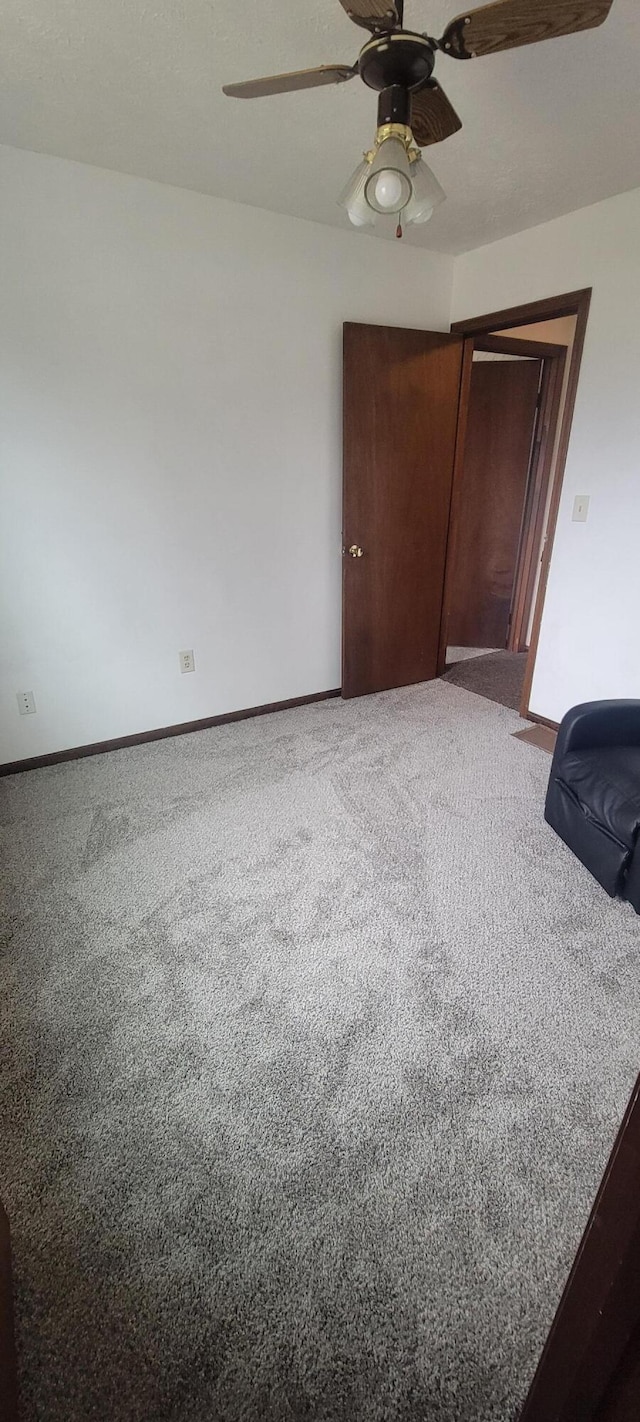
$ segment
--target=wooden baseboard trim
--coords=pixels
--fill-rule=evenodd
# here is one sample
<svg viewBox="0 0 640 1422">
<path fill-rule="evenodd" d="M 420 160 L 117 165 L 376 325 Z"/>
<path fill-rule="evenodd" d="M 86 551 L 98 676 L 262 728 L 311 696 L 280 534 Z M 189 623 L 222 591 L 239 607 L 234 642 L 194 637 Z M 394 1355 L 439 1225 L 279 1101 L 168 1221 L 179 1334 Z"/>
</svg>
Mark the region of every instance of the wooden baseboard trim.
<svg viewBox="0 0 640 1422">
<path fill-rule="evenodd" d="M 91 744 L 50 753 L 0 765 L 0 776 L 6 776 L 30 770 L 44 768 L 68 761 L 131 747 L 165 738 L 183 735 L 239 721 L 290 709 L 338 697 L 342 690 L 338 688 L 222 714 Z"/>
<path fill-rule="evenodd" d="M 558 732 L 560 723 L 559 723 L 527 710 L 526 715 L 523 719 L 526 719 L 540 725 L 547 727 L 552 730 Z"/>
</svg>

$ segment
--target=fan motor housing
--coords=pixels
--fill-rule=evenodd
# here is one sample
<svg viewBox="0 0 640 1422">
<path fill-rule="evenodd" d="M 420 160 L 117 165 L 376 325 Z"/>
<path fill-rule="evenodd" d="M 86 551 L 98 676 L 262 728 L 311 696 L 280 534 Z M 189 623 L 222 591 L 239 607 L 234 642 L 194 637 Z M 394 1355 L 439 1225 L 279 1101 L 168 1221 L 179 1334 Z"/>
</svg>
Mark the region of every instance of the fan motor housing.
<svg viewBox="0 0 640 1422">
<path fill-rule="evenodd" d="M 369 87 L 379 92 L 393 86 L 400 86 L 409 90 L 421 89 L 430 78 L 435 64 L 435 52 L 433 43 L 426 36 L 403 31 L 378 36 L 365 45 L 359 55 L 358 68 L 360 76 Z"/>
</svg>

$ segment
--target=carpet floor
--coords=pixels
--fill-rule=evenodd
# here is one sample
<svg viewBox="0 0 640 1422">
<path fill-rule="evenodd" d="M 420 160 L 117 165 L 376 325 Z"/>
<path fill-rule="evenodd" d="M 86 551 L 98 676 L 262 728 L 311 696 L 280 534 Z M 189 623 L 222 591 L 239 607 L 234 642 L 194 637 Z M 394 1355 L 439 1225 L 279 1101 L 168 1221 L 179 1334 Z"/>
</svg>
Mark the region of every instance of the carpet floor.
<svg viewBox="0 0 640 1422">
<path fill-rule="evenodd" d="M 501 650 L 463 660 L 447 668 L 442 679 L 513 710 L 519 710 L 527 659 L 527 654 Z"/>
<path fill-rule="evenodd" d="M 629 906 L 609 900 L 542 820 L 548 755 L 514 740 L 515 714 L 440 681 L 347 703 L 334 701 L 10 778 L 1 785 L 6 924 L 1 963 L 0 1189 L 13 1225 L 20 1362 L 25 1422 L 505 1422 L 517 1416 L 637 1072 L 640 999 L 638 919 Z"/>
</svg>

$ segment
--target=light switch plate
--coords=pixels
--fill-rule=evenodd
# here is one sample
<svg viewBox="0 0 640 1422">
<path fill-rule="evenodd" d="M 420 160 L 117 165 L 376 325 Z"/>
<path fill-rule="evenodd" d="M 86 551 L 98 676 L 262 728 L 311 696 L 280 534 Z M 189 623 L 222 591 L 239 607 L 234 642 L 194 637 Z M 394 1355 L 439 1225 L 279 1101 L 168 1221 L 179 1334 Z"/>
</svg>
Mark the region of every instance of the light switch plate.
<svg viewBox="0 0 640 1422">
<path fill-rule="evenodd" d="M 572 521 L 577 522 L 586 522 L 588 517 L 590 500 L 589 496 L 583 495 L 579 495 L 575 497 L 573 508 Z"/>
</svg>

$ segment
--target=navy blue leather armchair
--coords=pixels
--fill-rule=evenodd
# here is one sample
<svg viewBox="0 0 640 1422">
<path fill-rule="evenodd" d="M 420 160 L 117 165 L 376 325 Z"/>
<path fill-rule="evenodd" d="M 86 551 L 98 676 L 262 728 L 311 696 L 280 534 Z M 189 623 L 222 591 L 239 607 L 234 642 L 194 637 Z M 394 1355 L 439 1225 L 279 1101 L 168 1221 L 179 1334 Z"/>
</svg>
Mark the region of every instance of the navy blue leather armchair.
<svg viewBox="0 0 640 1422">
<path fill-rule="evenodd" d="M 581 704 L 569 711 L 561 723 L 553 758 L 545 809 L 545 818 L 607 892 L 628 899 L 640 914 L 640 700 L 610 700 Z"/>
</svg>

